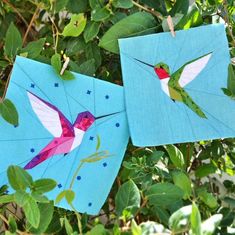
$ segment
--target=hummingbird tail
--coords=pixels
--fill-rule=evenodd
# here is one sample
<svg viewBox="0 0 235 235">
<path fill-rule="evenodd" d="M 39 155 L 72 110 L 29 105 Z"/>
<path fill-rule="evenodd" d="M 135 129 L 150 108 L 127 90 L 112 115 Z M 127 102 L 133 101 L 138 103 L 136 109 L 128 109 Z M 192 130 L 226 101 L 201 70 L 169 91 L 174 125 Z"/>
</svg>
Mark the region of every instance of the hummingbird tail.
<svg viewBox="0 0 235 235">
<path fill-rule="evenodd" d="M 194 112 L 200 117 L 203 118 L 207 118 L 205 114 L 202 110 L 192 99 L 185 91 L 181 91 L 180 93 L 181 93 L 183 103 L 186 105 Z"/>
</svg>

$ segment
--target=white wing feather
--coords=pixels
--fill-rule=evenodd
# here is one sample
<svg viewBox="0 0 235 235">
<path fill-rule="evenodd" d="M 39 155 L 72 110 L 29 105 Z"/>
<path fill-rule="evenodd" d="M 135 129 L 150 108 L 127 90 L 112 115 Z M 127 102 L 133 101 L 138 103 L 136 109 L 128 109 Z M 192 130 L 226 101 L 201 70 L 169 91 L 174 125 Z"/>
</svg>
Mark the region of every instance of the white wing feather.
<svg viewBox="0 0 235 235">
<path fill-rule="evenodd" d="M 210 53 L 203 57 L 185 66 L 181 74 L 179 81 L 179 85 L 182 87 L 186 86 L 189 83 L 197 77 L 200 72 L 204 69 L 208 62 L 211 57 L 212 53 Z"/>
<path fill-rule="evenodd" d="M 60 119 L 58 111 L 57 111 L 50 107 L 48 105 L 38 98 L 31 93 L 29 92 L 27 92 L 31 105 L 34 111 L 45 128 L 55 137 L 60 137 L 62 133 L 62 128 Z"/>
</svg>

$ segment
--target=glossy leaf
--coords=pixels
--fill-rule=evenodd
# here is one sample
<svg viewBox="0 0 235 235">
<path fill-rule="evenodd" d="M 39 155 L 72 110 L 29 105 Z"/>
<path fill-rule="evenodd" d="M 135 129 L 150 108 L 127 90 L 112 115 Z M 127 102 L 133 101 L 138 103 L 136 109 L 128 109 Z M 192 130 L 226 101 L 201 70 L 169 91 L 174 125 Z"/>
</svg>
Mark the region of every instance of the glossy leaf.
<svg viewBox="0 0 235 235">
<path fill-rule="evenodd" d="M 0 204 L 2 204 L 9 203 L 14 201 L 14 195 L 3 195 L 1 196 L 0 197 Z"/>
<path fill-rule="evenodd" d="M 55 71 L 59 74 L 61 70 L 62 67 L 61 58 L 60 54 L 57 53 L 55 54 L 51 57 L 51 64 Z"/>
<path fill-rule="evenodd" d="M 191 229 L 192 233 L 190 234 L 195 235 L 202 235 L 201 222 L 201 216 L 198 208 L 196 204 L 194 202 L 192 205 L 192 211 L 190 219 L 191 223 Z"/>
<path fill-rule="evenodd" d="M 16 190 L 24 190 L 28 187 L 31 187 L 33 182 L 31 175 L 29 175 L 29 173 L 18 166 L 10 166 L 7 170 L 7 174 L 9 182 L 12 188 Z"/>
<path fill-rule="evenodd" d="M 208 176 L 210 174 L 216 173 L 215 172 L 217 168 L 212 164 L 204 164 L 200 166 L 196 169 L 195 174 L 195 176 L 201 178 Z"/>
<path fill-rule="evenodd" d="M 185 165 L 185 163 L 184 158 L 182 153 L 176 146 L 172 145 L 168 145 L 167 144 L 166 149 L 170 158 L 172 162 L 177 168 L 184 169 Z"/>
<path fill-rule="evenodd" d="M 189 206 L 185 206 L 174 212 L 171 216 L 169 220 L 169 226 L 173 233 L 179 233 L 183 232 L 189 228 L 190 221 L 190 217 L 192 212 L 192 205 L 187 205 Z"/>
<path fill-rule="evenodd" d="M 36 41 L 30 42 L 29 42 L 26 47 L 21 50 L 21 53 L 27 53 L 27 57 L 34 59 L 35 58 L 39 56 L 43 49 L 43 47 L 45 43 L 46 39 L 44 38 L 42 38 Z"/>
<path fill-rule="evenodd" d="M 176 0 L 176 1 L 173 7 L 170 12 L 170 15 L 173 16 L 177 13 L 180 13 L 184 15 L 187 14 L 189 6 L 189 1 L 187 0 Z"/>
<path fill-rule="evenodd" d="M 57 184 L 56 181 L 55 181 L 51 179 L 38 179 L 40 180 L 36 180 L 33 184 L 33 191 L 37 193 L 38 194 L 42 194 L 48 192 L 52 190 L 56 187 Z"/>
<path fill-rule="evenodd" d="M 8 29 L 6 34 L 5 43 L 4 52 L 7 57 L 12 60 L 16 56 L 19 49 L 21 49 L 22 45 L 22 39 L 21 35 L 19 31 L 15 26 L 13 23 L 11 23 Z"/>
<path fill-rule="evenodd" d="M 106 20 L 108 18 L 109 18 L 111 13 L 109 9 L 106 8 L 108 7 L 104 7 L 102 8 L 94 8 L 96 9 L 92 10 L 91 15 L 91 19 L 94 21 L 98 22 Z"/>
<path fill-rule="evenodd" d="M 142 35 L 155 32 L 156 26 L 156 22 L 152 15 L 148 13 L 143 12 L 139 12 L 131 15 L 121 20 L 111 27 L 104 35 L 101 39 L 99 45 L 101 47 L 111 52 L 115 53 L 119 53 L 118 43 L 118 39 L 133 36 Z"/>
<path fill-rule="evenodd" d="M 132 0 L 113 0 L 112 3 L 114 7 L 118 8 L 122 8 L 127 9 L 133 7 L 133 3 Z"/>
<path fill-rule="evenodd" d="M 134 206 L 139 207 L 140 205 L 140 194 L 138 189 L 134 182 L 131 180 L 129 180 L 129 181 L 123 184 L 119 189 L 116 195 L 115 200 L 116 210 L 119 216 L 120 215 L 121 215 L 124 209 L 128 207 L 132 207 Z"/>
<path fill-rule="evenodd" d="M 86 26 L 85 30 L 84 31 L 84 38 L 86 43 L 90 41 L 96 37 L 99 32 L 99 31 L 101 24 L 102 23 L 96 22 L 89 22 Z"/>
<path fill-rule="evenodd" d="M 71 16 L 71 19 L 68 25 L 66 25 L 62 33 L 63 36 L 68 37 L 68 36 L 77 37 L 82 33 L 85 28 L 87 20 L 84 14 L 75 14 Z"/>
<path fill-rule="evenodd" d="M 8 99 L 4 99 L 0 104 L 0 111 L 1 115 L 5 121 L 6 120 L 9 123 L 15 126 L 18 126 L 19 122 L 19 118 L 17 110 L 14 104 Z"/>
<path fill-rule="evenodd" d="M 179 187 L 174 185 L 170 183 L 158 183 L 153 185 L 147 190 L 146 195 L 148 199 L 151 204 L 156 205 L 166 206 L 171 204 L 183 198 L 183 192 Z"/>
<path fill-rule="evenodd" d="M 192 183 L 188 175 L 181 171 L 175 171 L 172 173 L 174 184 L 183 190 L 184 194 L 183 198 L 185 199 L 189 198 L 192 194 L 192 187 L 191 185 Z"/>
</svg>

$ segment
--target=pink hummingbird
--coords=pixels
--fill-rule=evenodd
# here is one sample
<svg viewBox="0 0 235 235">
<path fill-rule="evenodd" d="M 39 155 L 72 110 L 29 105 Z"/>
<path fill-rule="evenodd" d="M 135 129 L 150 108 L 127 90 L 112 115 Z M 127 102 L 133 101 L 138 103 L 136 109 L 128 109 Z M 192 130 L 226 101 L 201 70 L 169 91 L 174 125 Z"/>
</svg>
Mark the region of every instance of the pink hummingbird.
<svg viewBox="0 0 235 235">
<path fill-rule="evenodd" d="M 49 103 L 30 92 L 27 92 L 32 108 L 43 125 L 55 138 L 33 158 L 23 169 L 31 169 L 46 160 L 55 155 L 60 154 L 67 154 L 76 148 L 80 145 L 83 139 L 85 133 L 89 128 L 95 121 L 97 119 L 109 116 L 117 113 L 114 113 L 95 118 L 89 111 L 79 113 L 73 125 L 63 114 L 58 108 Z"/>
</svg>

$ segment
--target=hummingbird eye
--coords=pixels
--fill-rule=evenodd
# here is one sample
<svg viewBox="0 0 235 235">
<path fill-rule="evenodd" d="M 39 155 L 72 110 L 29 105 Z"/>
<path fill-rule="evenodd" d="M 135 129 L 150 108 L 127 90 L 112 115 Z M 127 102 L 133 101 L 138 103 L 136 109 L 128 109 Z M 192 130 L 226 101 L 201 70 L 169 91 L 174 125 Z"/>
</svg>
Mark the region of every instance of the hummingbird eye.
<svg viewBox="0 0 235 235">
<path fill-rule="evenodd" d="M 163 69 L 163 67 L 164 66 L 160 65 L 160 68 Z"/>
</svg>

